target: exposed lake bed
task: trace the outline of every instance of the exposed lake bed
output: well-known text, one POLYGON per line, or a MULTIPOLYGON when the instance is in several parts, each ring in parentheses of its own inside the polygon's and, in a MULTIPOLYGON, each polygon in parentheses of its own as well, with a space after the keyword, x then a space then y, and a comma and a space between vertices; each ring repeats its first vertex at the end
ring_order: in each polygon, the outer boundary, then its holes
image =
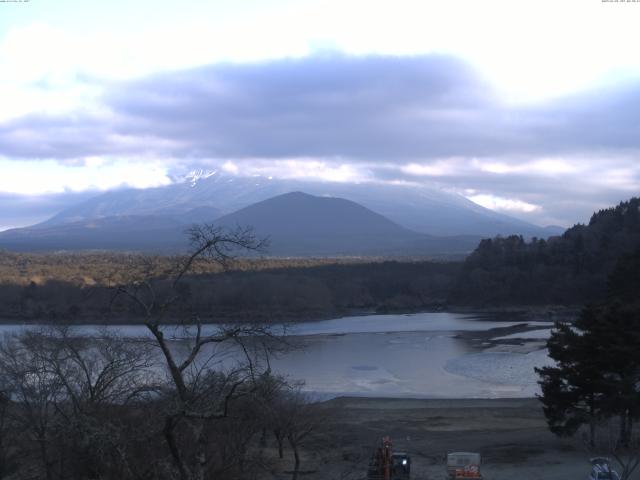
MULTIPOLYGON (((558 438, 549 432, 539 400, 533 399, 412 399, 341 397, 321 403, 318 407, 327 411, 325 428, 328 441, 323 438, 310 443, 305 449, 304 460, 309 480, 332 478, 357 479, 363 478, 372 449, 382 435, 389 435, 398 451, 410 452, 412 460, 412 478, 445 480, 446 476, 445 454, 456 451, 480 452, 482 456, 481 472, 485 478, 496 480, 524 479, 565 480, 571 478, 587 478, 589 470, 588 454, 574 440, 558 438)), ((281 473, 291 469, 291 459, 287 457, 281 461, 272 453, 281 473)), ((283 473, 279 478, 288 478, 283 473)))

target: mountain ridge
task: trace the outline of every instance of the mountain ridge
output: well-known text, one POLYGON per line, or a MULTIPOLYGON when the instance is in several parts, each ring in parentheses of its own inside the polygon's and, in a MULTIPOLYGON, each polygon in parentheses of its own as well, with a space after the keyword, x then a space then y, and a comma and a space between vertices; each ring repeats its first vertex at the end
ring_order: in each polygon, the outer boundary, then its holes
MULTIPOLYGON (((319 197, 300 192, 290 192, 250 205, 230 214, 218 218, 212 223, 231 229, 240 226, 252 226, 257 237, 271 237, 272 243, 267 254, 293 256, 402 255, 462 255, 471 251, 481 238, 476 236, 437 237, 415 232, 398 225, 385 217, 353 201, 332 197, 319 197)), ((58 224, 46 223, 31 227, 0 232, 0 246, 14 250, 87 250, 106 249, 165 252, 185 251, 188 247, 185 232, 189 225, 184 215, 119 215, 58 224)), ((205 212, 214 212, 205 207, 205 212)))
POLYGON ((131 189, 116 190, 103 193, 59 213, 43 223, 48 225, 65 223, 99 217, 123 215, 152 215, 172 213, 177 214, 199 207, 209 207, 218 209, 221 215, 230 214, 242 208, 278 195, 294 191, 302 191, 312 195, 344 198, 360 204, 411 230, 432 235, 472 235, 489 236, 513 234, 522 234, 526 236, 545 236, 560 233, 558 229, 549 230, 482 207, 459 195, 433 188, 390 184, 322 182, 277 179, 263 176, 247 177, 238 177, 214 171, 196 171, 169 185, 141 190, 131 189))

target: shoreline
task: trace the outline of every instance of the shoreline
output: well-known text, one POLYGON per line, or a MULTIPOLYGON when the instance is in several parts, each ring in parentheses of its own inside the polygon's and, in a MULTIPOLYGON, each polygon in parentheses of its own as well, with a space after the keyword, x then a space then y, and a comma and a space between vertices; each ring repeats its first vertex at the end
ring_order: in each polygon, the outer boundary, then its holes
MULTIPOLYGON (((511 319, 500 319, 508 314, 518 316, 523 323, 527 321, 569 321, 579 313, 583 306, 547 305, 543 306, 529 305, 495 307, 481 307, 454 305, 438 305, 431 308, 383 309, 355 309, 342 312, 335 312, 331 315, 307 316, 286 315, 276 320, 272 319, 263 319, 264 323, 283 324, 311 323, 345 318, 367 316, 398 315, 413 315, 423 313, 442 313, 463 314, 493 317, 493 321, 515 321, 511 319), (546 316, 545 320, 539 319, 546 316), (295 316, 295 320, 290 319, 295 316)), ((37 319, 13 318, 1 317, 0 325, 33 325, 62 326, 103 326, 144 325, 144 320, 132 318, 114 320, 106 318, 101 321, 94 320, 84 321, 66 321, 58 319, 45 318, 37 319)), ((220 321, 203 320, 201 325, 213 325, 241 323, 251 321, 246 318, 225 317, 223 314, 220 321)), ((251 318, 250 314, 243 317, 251 318)))

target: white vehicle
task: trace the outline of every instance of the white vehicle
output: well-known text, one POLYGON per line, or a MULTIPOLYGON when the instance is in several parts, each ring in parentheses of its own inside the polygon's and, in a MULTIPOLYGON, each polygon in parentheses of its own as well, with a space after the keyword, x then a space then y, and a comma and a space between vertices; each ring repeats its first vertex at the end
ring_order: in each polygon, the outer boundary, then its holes
POLYGON ((482 476, 480 472, 481 457, 479 453, 463 452, 456 452, 447 454, 447 475, 450 480, 455 480, 462 479, 469 480, 473 479, 477 480, 481 480, 482 476))
POLYGON ((616 471, 611 468, 610 462, 608 458, 604 457, 595 457, 590 459, 592 467, 591 474, 590 472, 589 480, 619 480, 619 476, 616 471))

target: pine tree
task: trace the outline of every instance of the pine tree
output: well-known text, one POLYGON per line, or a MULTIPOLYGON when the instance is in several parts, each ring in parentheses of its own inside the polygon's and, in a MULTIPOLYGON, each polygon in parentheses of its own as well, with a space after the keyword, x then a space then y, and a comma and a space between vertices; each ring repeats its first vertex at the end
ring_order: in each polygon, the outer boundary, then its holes
POLYGON ((550 430, 558 435, 572 435, 584 424, 590 425, 590 444, 594 445, 595 425, 599 419, 616 417, 620 419, 619 442, 627 446, 631 438, 633 420, 640 417, 640 298, 640 251, 634 254, 622 257, 610 278, 606 301, 599 305, 590 305, 584 309, 574 324, 557 324, 548 342, 549 356, 556 361, 556 366, 536 369, 539 376, 542 393, 540 397, 550 430))
POLYGON ((558 322, 548 342, 549 356, 556 361, 556 366, 536 369, 541 378, 540 382, 542 393, 540 397, 550 430, 560 436, 571 436, 583 425, 590 425, 590 444, 594 446, 596 422, 605 414, 604 410, 606 399, 610 393, 608 383, 604 382, 601 373, 603 367, 598 352, 601 347, 600 343, 595 336, 588 333, 589 325, 596 323, 597 307, 591 306, 584 309, 575 325, 558 322))

